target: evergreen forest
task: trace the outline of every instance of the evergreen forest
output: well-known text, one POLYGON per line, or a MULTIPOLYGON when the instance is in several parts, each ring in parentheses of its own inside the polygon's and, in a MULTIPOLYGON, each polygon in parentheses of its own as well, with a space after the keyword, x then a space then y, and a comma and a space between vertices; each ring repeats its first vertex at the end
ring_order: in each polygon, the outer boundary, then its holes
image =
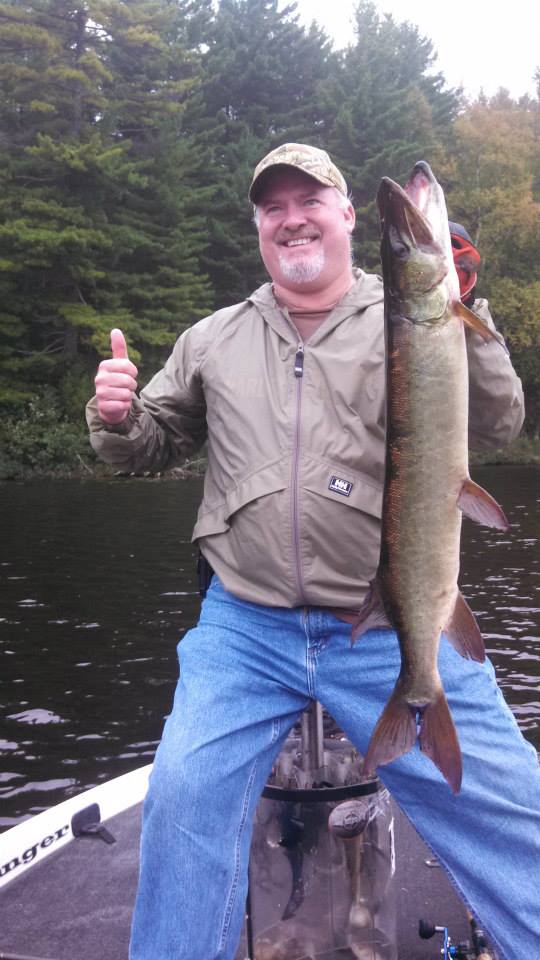
POLYGON ((488 297, 495 320, 507 340, 526 393, 528 437, 540 438, 540 69, 536 73, 537 95, 514 99, 505 91, 470 102, 436 70, 433 44, 415 26, 383 14, 373 0, 359 0, 348 48, 337 52, 321 28, 301 26, 295 6, 267 0, 9 0, 0 4, 0 478, 90 467, 92 459, 85 431, 84 410, 99 359, 109 355, 109 329, 121 326, 144 384, 164 361, 180 332, 213 310, 242 299, 264 280, 247 192, 254 165, 268 150, 286 141, 304 141, 327 149, 346 177, 356 210, 355 260, 364 270, 379 272, 379 227, 374 198, 382 175, 404 182, 415 160, 428 159, 445 190, 450 217, 465 224, 483 255, 477 294, 488 297))

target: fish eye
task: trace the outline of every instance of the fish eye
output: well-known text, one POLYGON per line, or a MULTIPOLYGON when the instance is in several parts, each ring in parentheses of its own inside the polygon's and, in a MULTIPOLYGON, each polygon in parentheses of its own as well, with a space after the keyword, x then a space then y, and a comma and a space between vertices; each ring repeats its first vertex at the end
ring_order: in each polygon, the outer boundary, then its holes
POLYGON ((392 251, 396 257, 404 257, 408 255, 410 251, 408 246, 405 243, 398 239, 392 240, 392 251))

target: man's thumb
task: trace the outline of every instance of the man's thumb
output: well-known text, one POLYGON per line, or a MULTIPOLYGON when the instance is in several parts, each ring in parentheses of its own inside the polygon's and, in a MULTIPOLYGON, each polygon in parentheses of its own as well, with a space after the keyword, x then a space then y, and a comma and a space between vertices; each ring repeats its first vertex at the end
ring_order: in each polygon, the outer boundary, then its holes
POLYGON ((125 337, 120 329, 115 328, 111 332, 110 336, 112 355, 113 359, 128 359, 128 351, 125 337))

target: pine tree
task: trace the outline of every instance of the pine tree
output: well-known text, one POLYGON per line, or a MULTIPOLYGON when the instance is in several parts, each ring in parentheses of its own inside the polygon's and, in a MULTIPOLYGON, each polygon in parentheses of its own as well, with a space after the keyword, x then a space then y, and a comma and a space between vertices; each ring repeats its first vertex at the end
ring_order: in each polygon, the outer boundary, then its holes
POLYGON ((504 333, 510 348, 513 361, 524 385, 529 428, 536 436, 540 435, 540 199, 537 186, 540 169, 540 100, 526 97, 516 103, 505 90, 490 98, 482 97, 467 106, 454 125, 453 136, 440 167, 451 217, 465 224, 483 256, 477 288, 478 295, 487 297, 498 328, 504 333))
POLYGON ((81 275, 91 256, 106 244, 106 237, 80 203, 70 196, 69 183, 80 177, 84 162, 84 151, 77 157, 78 148, 83 144, 87 155, 98 146, 86 133, 92 117, 104 107, 101 86, 103 72, 91 44, 82 50, 77 10, 60 3, 28 5, 13 3, 0 7, 0 33, 3 137, 0 160, 0 255, 2 264, 0 328, 2 332, 0 359, 9 378, 2 386, 2 400, 15 401, 32 393, 33 385, 47 379, 62 357, 73 355, 73 345, 58 312, 75 281, 70 275, 70 262, 81 275), (45 156, 57 152, 52 164, 45 156))
POLYGON ((1 163, 0 292, 2 297, 0 361, 4 381, 2 400, 11 404, 32 393, 44 379, 60 387, 82 366, 95 367, 96 353, 107 349, 108 331, 113 324, 125 327, 135 358, 140 351, 150 370, 167 350, 180 330, 208 309, 211 291, 198 261, 205 242, 198 208, 205 194, 197 183, 198 159, 181 127, 184 105, 198 79, 198 53, 183 46, 200 10, 190 3, 182 24, 179 9, 163 0, 126 3, 115 0, 77 4, 76 0, 34 0, 26 5, 17 1, 0 7, 1 82, 3 87, 1 163))
POLYGON ((445 90, 443 76, 429 72, 433 65, 434 54, 431 42, 420 35, 417 27, 407 22, 398 23, 388 14, 380 14, 372 0, 360 0, 355 13, 355 42, 345 51, 339 69, 321 90, 321 101, 324 111, 323 135, 329 150, 346 177, 357 212, 356 246, 361 265, 377 268, 379 261, 378 239, 379 229, 375 198, 381 176, 389 176, 403 183, 416 160, 433 158, 438 141, 448 129, 458 107, 458 97, 453 91, 445 90))
POLYGON ((299 25, 294 4, 279 10, 277 0, 221 0, 212 28, 207 35, 208 48, 203 60, 204 77, 200 88, 187 107, 186 122, 189 132, 196 135, 200 150, 202 182, 213 190, 206 214, 210 245, 204 260, 215 291, 217 307, 243 298, 266 277, 258 252, 247 191, 255 164, 273 147, 289 140, 317 141, 320 114, 317 97, 319 83, 327 77, 333 57, 328 39, 319 29, 306 30, 299 25))

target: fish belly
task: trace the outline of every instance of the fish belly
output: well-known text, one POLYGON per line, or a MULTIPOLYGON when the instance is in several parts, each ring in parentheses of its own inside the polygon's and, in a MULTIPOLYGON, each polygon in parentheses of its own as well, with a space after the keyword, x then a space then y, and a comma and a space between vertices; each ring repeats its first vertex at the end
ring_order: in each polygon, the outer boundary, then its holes
POLYGON ((384 498, 380 576, 386 603, 399 636, 412 699, 422 696, 424 685, 437 680, 436 660, 440 635, 451 615, 457 595, 461 517, 458 501, 460 490, 468 474, 467 451, 468 380, 465 340, 461 321, 452 319, 438 328, 428 328, 397 317, 389 336, 387 476, 384 498))
POLYGON ((459 744, 437 668, 437 657, 441 633, 451 616, 458 594, 459 551, 461 520, 458 498, 467 473, 467 446, 468 378, 463 324, 451 318, 439 328, 427 328, 396 317, 388 334, 388 401, 387 458, 380 562, 377 577, 384 605, 397 632, 401 653, 401 668, 397 683, 373 734, 365 759, 367 773, 409 751, 419 736, 420 747, 440 769, 455 793, 460 789, 462 771, 459 744))

